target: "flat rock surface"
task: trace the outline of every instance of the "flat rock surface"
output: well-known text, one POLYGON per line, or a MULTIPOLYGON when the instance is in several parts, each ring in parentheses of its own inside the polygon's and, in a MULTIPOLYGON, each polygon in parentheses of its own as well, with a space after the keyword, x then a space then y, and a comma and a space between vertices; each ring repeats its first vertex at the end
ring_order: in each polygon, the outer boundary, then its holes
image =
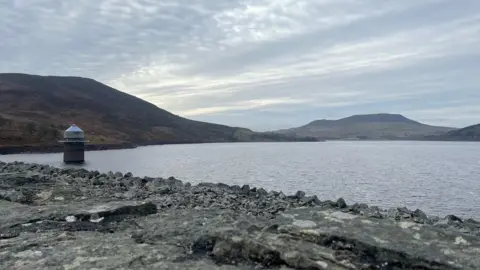
POLYGON ((480 269, 480 224, 474 220, 464 220, 452 215, 441 218, 429 216, 419 210, 400 208, 385 210, 362 204, 348 205, 342 198, 336 202, 319 200, 316 196, 306 197, 302 190, 291 195, 245 186, 241 187, 207 183, 193 186, 173 178, 142 178, 110 172, 106 174, 81 170, 64 170, 42 165, 15 163, 0 163, 0 269, 480 269))

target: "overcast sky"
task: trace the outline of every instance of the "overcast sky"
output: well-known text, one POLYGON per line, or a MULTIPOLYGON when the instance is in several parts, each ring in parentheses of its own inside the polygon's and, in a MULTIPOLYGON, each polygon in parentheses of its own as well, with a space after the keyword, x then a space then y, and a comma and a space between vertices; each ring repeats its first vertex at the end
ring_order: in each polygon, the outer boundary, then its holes
POLYGON ((397 113, 430 124, 460 127, 480 122, 480 0, 146 0, 0 0, 0 72, 17 72, 47 75, 68 75, 90 77, 151 102, 176 114, 195 119, 265 130, 302 125, 316 119, 334 119, 355 114, 384 112, 397 113))

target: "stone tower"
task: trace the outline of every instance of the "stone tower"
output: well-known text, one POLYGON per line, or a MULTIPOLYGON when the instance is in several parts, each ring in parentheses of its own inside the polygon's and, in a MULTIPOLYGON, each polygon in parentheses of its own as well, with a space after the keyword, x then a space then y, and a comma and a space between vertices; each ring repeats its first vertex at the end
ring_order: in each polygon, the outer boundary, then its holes
POLYGON ((64 133, 64 139, 59 142, 64 143, 64 156, 63 154, 64 163, 74 163, 78 164, 80 163, 84 163, 85 159, 84 156, 85 149, 85 145, 88 141, 85 140, 85 136, 83 130, 74 124, 72 124, 64 133))

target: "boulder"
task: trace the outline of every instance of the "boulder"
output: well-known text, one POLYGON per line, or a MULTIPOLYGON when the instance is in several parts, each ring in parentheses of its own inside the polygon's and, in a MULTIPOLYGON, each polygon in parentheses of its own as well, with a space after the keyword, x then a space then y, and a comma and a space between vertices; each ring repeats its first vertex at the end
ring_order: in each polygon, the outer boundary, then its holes
POLYGON ((27 196, 24 195, 21 191, 17 191, 17 190, 12 189, 10 190, 0 190, 0 199, 1 199, 13 202, 23 203, 27 203, 28 201, 27 196))
POLYGON ((343 198, 339 198, 336 203, 337 207, 343 209, 348 207, 348 206, 343 198))
POLYGON ((430 217, 420 210, 411 211, 405 208, 394 208, 387 214, 378 207, 359 204, 348 206, 343 199, 320 201, 317 196, 306 196, 302 191, 287 197, 281 192, 272 191, 267 193, 264 189, 205 183, 188 187, 175 179, 127 177, 107 180, 107 175, 74 169, 63 170, 18 163, 9 163, 2 166, 0 177, 0 269, 7 269, 130 269, 386 269, 480 269, 480 224, 472 219, 463 220, 453 214, 444 218, 430 217), (104 184, 93 184, 96 180, 106 181, 104 184))

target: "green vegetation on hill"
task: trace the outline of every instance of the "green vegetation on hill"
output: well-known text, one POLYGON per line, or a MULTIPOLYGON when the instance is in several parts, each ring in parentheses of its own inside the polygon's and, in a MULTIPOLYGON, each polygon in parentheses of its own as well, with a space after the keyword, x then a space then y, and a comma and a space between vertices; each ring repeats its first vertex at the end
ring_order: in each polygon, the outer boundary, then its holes
POLYGON ((42 76, 34 75, 9 73, 0 75, 0 147, 56 145, 63 132, 71 123, 75 123, 85 131, 92 144, 111 145, 133 144, 138 145, 173 143, 192 143, 250 141, 275 141, 312 140, 312 138, 299 139, 286 136, 273 136, 269 133, 257 133, 247 129, 190 120, 173 114, 141 99, 117 90, 92 79, 76 77, 42 76))

